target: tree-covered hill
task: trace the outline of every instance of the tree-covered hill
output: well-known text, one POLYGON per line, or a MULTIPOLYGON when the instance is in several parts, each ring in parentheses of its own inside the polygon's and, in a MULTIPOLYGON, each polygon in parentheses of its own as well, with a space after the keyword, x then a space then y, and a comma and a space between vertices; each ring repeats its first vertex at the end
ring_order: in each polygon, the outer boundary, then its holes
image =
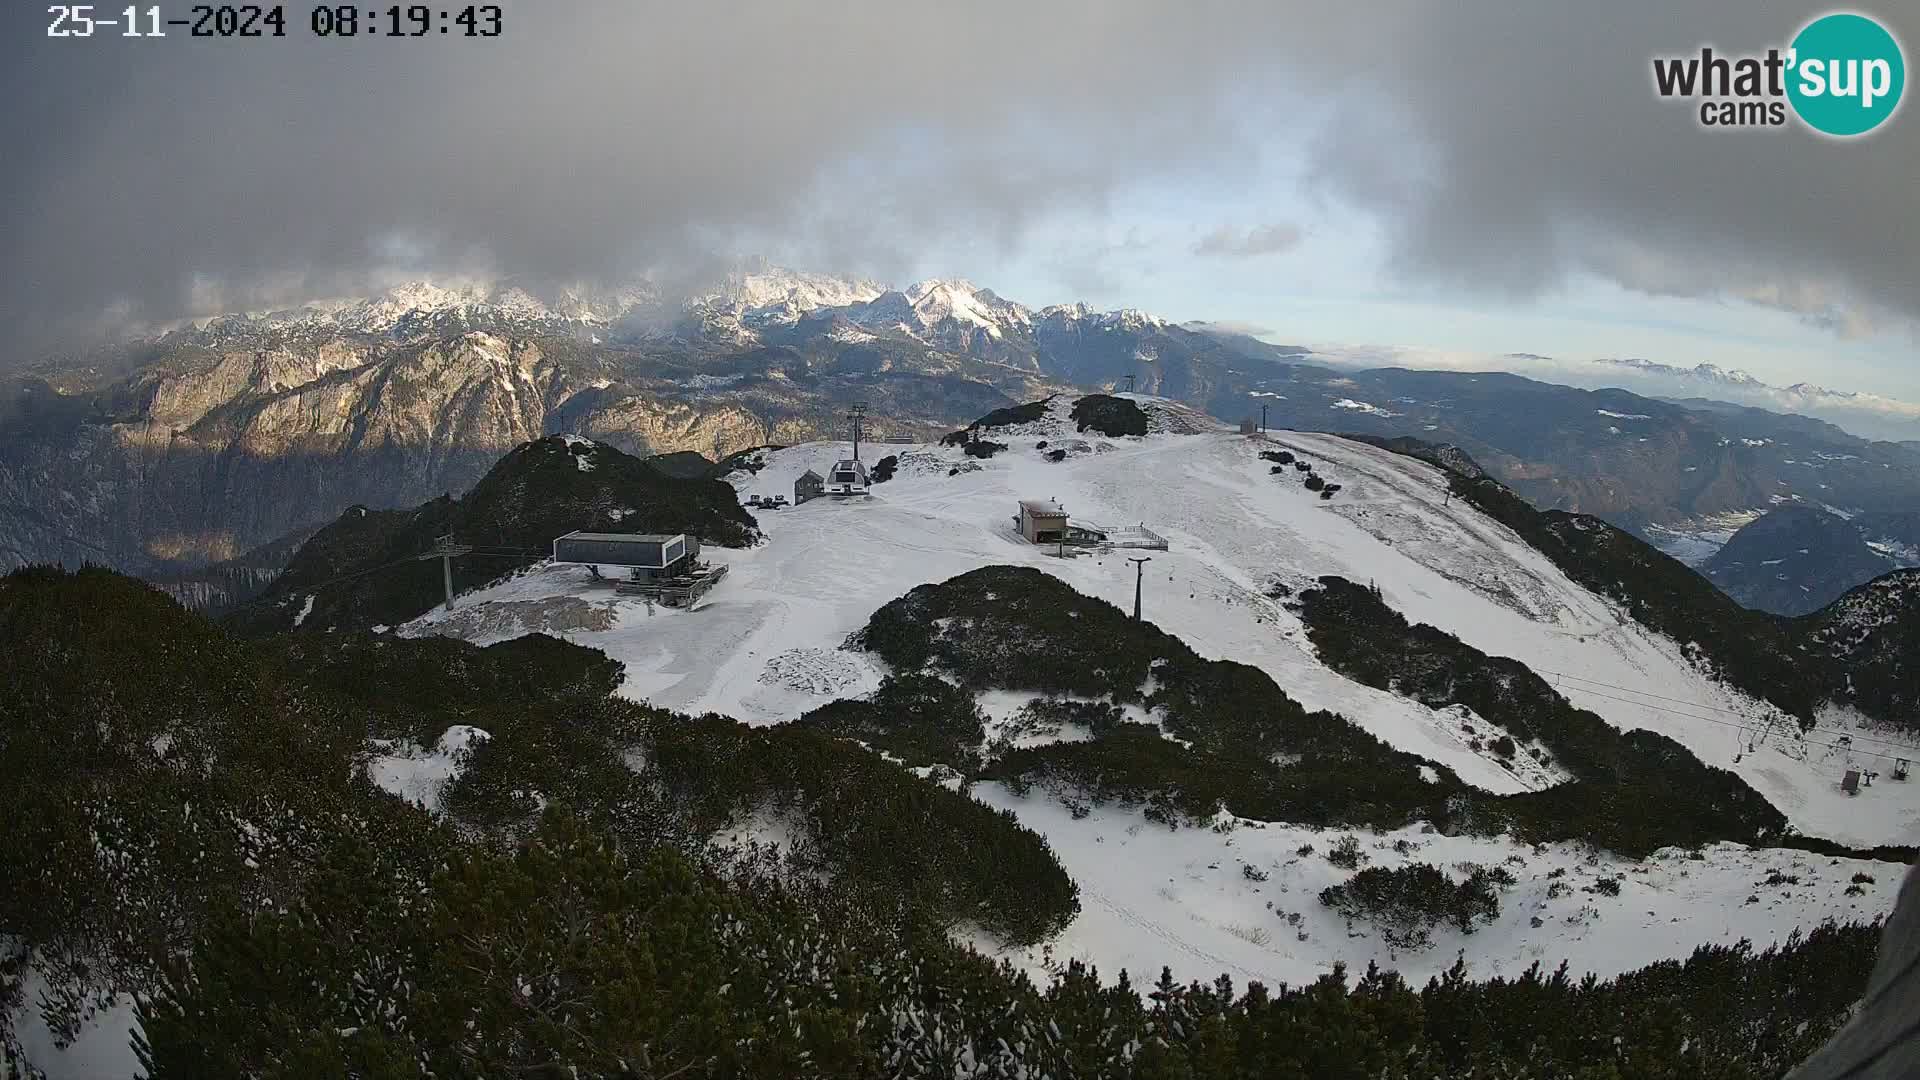
POLYGON ((693 862, 679 873, 712 873, 709 843, 760 820, 786 836, 779 873, 838 923, 872 934, 915 934, 964 922, 1017 942, 1052 934, 1077 911, 1075 888, 1041 838, 966 796, 926 782, 850 743, 796 728, 757 732, 723 719, 679 716, 611 697, 621 669, 600 653, 539 636, 484 649, 448 640, 396 641, 343 635, 241 639, 182 609, 164 594, 112 572, 34 569, 0 579, 0 752, 9 774, 0 851, 0 1044, 20 1007, 29 969, 47 986, 50 1027, 70 1031, 96 1009, 156 990, 223 919, 324 903, 358 920, 404 919, 421 892, 459 851, 516 846, 539 829, 543 811, 563 809, 602 840, 637 854, 657 849, 693 862), (432 742, 456 723, 484 730, 438 798, 445 815, 432 816, 372 786, 363 765, 380 747, 432 742))
POLYGON ((232 614, 232 625, 245 632, 349 630, 399 624, 427 611, 444 596, 440 561, 414 559, 446 534, 482 550, 454 561, 455 590, 483 585, 549 552, 554 538, 575 529, 627 532, 684 532, 713 544, 735 546, 753 543, 758 534, 731 487, 707 476, 689 477, 605 445, 567 436, 554 436, 522 444, 499 462, 463 498, 439 498, 409 510, 378 511, 355 506, 304 543, 283 572, 259 598, 232 614))
POLYGON ((1405 695, 1433 708, 1464 704, 1494 729, 1483 734, 1509 758, 1533 745, 1573 779, 1541 790, 1496 799, 1477 794, 1448 806, 1449 812, 1479 820, 1470 827, 1485 828, 1489 821, 1535 839, 1580 836, 1617 851, 1644 854, 1670 844, 1696 845, 1722 839, 1775 844, 1785 838, 1786 818, 1735 774, 1705 764, 1671 738, 1644 730, 1621 731, 1594 713, 1575 707, 1518 660, 1489 656, 1430 625, 1411 626, 1373 590, 1332 576, 1297 597, 1297 607, 1321 659, 1336 670, 1363 683, 1405 695))
POLYGON ((1785 616, 1807 615, 1828 606, 1852 588, 1920 561, 1920 512, 1871 512, 1842 516, 1821 508, 1787 502, 1752 520, 1735 532, 1698 570, 1744 606, 1785 616))
POLYGON ((1854 588, 1822 610, 1787 623, 1807 661, 1824 679, 1824 689, 1833 699, 1853 705, 1869 715, 1915 730, 1920 730, 1920 569, 1896 571, 1854 588))

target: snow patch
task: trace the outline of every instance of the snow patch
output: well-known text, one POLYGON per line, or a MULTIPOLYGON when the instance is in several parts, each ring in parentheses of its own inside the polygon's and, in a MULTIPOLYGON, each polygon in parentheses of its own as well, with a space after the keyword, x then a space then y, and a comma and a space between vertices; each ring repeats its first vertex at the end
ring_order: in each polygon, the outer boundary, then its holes
POLYGON ((377 786, 410 802, 436 812, 440 809, 440 797, 445 785, 463 769, 471 749, 491 737, 487 731, 468 725, 454 725, 445 731, 432 751, 413 744, 381 740, 374 745, 382 751, 371 756, 365 764, 369 779, 377 786))
POLYGON ((1382 417, 1392 417, 1402 415, 1386 410, 1365 402, 1349 398, 1341 398, 1333 403, 1333 408, 1355 411, 1382 417))
POLYGON ((870 663, 845 651, 814 648, 795 648, 770 657, 758 677, 759 682, 803 694, 820 697, 839 697, 852 688, 860 686, 870 672, 870 663))

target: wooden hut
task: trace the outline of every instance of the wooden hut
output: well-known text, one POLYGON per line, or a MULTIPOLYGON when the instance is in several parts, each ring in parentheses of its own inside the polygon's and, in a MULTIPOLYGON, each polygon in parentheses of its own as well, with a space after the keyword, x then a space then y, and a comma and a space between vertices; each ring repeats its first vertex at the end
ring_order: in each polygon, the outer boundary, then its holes
POLYGON ((825 479, 812 469, 808 469, 794 482, 793 501, 796 506, 825 494, 825 479))

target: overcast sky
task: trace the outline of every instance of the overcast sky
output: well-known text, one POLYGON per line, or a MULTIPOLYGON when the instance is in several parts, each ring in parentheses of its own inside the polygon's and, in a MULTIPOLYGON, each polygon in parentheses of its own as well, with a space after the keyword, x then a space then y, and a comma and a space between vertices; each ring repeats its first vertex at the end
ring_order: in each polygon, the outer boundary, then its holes
MULTIPOLYGON (((290 5, 287 40, 47 39, 44 4, 7 4, 1 49, 0 346, 19 353, 117 319, 163 319, 350 293, 406 275, 512 276, 534 286, 668 267, 695 281, 740 254, 895 280, 961 274, 1031 304, 1078 300, 1244 324, 1280 341, 1411 346, 1441 352, 1617 356, 1746 367, 1765 377, 1920 398, 1920 118, 1910 106, 1871 138, 1841 143, 1798 130, 1703 132, 1688 106, 1655 98, 1648 70, 1653 54, 1778 46, 1820 8, 1782 2, 1668 3, 984 3, 507 2, 499 39, 314 40, 305 5, 290 5)), ((1920 21, 1887 4, 1875 12, 1914 48, 1920 21)))

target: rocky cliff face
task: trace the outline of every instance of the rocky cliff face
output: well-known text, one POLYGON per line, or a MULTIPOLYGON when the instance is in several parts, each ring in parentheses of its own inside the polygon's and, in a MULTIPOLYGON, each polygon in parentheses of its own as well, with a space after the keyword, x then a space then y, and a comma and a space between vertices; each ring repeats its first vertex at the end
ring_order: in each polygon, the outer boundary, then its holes
POLYGON ((714 458, 751 446, 831 436, 851 400, 865 400, 892 434, 929 433, 1017 394, 1047 389, 1043 381, 976 360, 915 354, 878 360, 777 349, 749 357, 679 341, 616 344, 557 330, 553 324, 490 320, 469 314, 405 339, 304 323, 229 321, 171 336, 132 375, 53 393, 42 385, 0 435, 0 564, 96 561, 157 578, 224 559, 333 518, 348 506, 408 506, 469 487, 509 449, 549 433, 576 432, 638 455, 692 450, 714 458))

